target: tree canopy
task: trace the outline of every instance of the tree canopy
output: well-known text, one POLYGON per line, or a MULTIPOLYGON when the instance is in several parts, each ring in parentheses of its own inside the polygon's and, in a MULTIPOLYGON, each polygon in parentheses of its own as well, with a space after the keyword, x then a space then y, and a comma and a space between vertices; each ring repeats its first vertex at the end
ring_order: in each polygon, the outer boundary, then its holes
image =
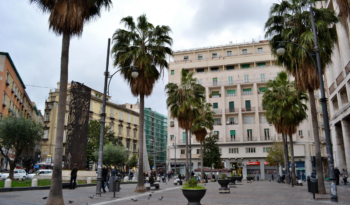
MULTIPOLYGON (((129 154, 129 152, 124 146, 116 145, 111 144, 113 143, 109 143, 105 145, 103 149, 103 163, 107 165, 118 165, 122 166, 125 165, 128 160, 129 154)), ((96 161, 98 158, 98 150, 96 150, 93 154, 93 157, 96 161)))
POLYGON ((203 156, 204 166, 209 167, 221 167, 221 155, 220 151, 219 146, 217 143, 218 139, 218 135, 217 134, 213 134, 210 132, 208 137, 206 137, 203 144, 204 146, 204 151, 203 156))
POLYGON ((284 146, 282 142, 280 142, 274 141, 272 146, 270 147, 269 148, 267 158, 266 156, 266 161, 270 163, 268 164, 271 166, 282 166, 284 163, 284 146))
POLYGON ((127 166, 130 168, 136 167, 137 169, 138 163, 138 158, 136 154, 135 153, 132 157, 131 156, 127 162, 127 166))

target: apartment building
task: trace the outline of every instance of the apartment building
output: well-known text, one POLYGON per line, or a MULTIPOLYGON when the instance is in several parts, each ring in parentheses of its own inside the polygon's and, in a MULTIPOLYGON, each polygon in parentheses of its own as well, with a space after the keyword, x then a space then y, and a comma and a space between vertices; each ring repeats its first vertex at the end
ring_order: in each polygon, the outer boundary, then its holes
MULTIPOLYGON (((115 133, 116 136, 130 152, 130 156, 138 153, 138 133, 139 113, 125 108, 112 102, 110 96, 107 96, 106 109, 106 117, 105 124, 109 126, 115 133)), ((42 145, 42 155, 41 162, 53 163, 54 155, 56 134, 58 105, 59 97, 59 82, 57 85, 57 89, 50 90, 49 96, 45 103, 44 126, 44 135, 42 145)), ((96 90, 91 89, 90 111, 89 118, 91 120, 100 120, 100 115, 102 112, 102 107, 103 93, 99 92, 96 90)), ((69 82, 68 87, 67 106, 65 118, 65 128, 63 141, 65 146, 69 110, 70 92, 70 84, 69 82)))
MULTIPOLYGON (((4 116, 8 115, 10 110, 16 116, 22 115, 26 118, 31 118, 38 122, 42 122, 42 116, 40 112, 37 108, 34 102, 32 102, 28 94, 25 89, 26 87, 11 57, 9 53, 4 52, 0 52, 0 81, 2 82, 0 85, 0 91, 3 95, 0 95, 0 101, 2 102, 2 106, 0 106, 0 119, 4 116)), ((31 157, 36 160, 40 155, 40 145, 37 145, 34 149, 26 149, 21 155, 22 159, 31 157)), ((1 155, 1 168, 5 168, 8 163, 6 159, 1 155)), ((12 158, 14 157, 15 151, 10 151, 9 157, 12 158)))
MULTIPOLYGON (((262 97, 265 90, 267 81, 275 78, 282 68, 275 65, 275 60, 271 53, 268 41, 262 40, 249 43, 183 50, 174 52, 174 60, 170 64, 168 79, 169 83, 180 83, 182 69, 194 74, 197 81, 205 87, 205 94, 207 101, 213 105, 214 117, 214 132, 220 136, 218 142, 225 167, 232 169, 237 173, 241 173, 245 177, 249 174, 255 174, 267 179, 278 172, 276 167, 268 165, 266 161, 267 152, 273 141, 282 141, 281 135, 276 134, 274 127, 266 121, 264 107, 262 103, 262 97)), ((302 122, 293 138, 297 174, 301 176, 303 172, 310 173, 315 170, 314 155, 315 157, 311 116, 302 122)), ((176 167, 184 174, 185 152, 185 131, 179 127, 176 120, 169 117, 168 131, 169 135, 168 144, 168 168, 174 170, 175 166, 175 156, 177 161, 176 167)), ((199 141, 198 143, 193 135, 190 140, 192 145, 191 155, 194 169, 201 167, 199 141)), ((322 146, 322 156, 325 156, 324 140, 322 146)))
POLYGON ((326 69, 326 73, 325 77, 329 95, 328 100, 330 107, 330 124, 335 166, 339 167, 339 170, 344 169, 350 170, 350 101, 349 103, 350 95, 350 41, 350 20, 349 16, 339 16, 339 6, 336 0, 329 0, 317 4, 317 8, 328 8, 334 10, 340 19, 342 21, 336 24, 336 30, 338 38, 338 42, 334 46, 332 58, 332 63, 326 69))

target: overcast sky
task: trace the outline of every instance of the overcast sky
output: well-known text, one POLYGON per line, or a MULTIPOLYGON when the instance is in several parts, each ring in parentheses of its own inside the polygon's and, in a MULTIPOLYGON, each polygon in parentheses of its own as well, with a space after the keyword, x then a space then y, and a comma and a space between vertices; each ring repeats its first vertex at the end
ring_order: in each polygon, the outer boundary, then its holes
MULTIPOLYGON (((177 0, 173 1, 165 0, 113 0, 113 7, 109 11, 103 11, 101 17, 85 25, 83 34, 80 38, 74 37, 70 44, 69 69, 69 82, 73 80, 81 82, 90 87, 102 92, 103 88, 106 59, 107 39, 111 37, 115 30, 124 26, 119 23, 121 18, 131 15, 135 18, 144 13, 147 14, 148 20, 155 25, 168 25, 172 28, 173 50, 210 46, 247 41, 264 38, 264 24, 268 16, 268 12, 271 5, 279 0, 218 0, 214 1, 206 0, 177 0)), ((36 103, 39 109, 43 110, 50 89, 56 88, 59 80, 62 37, 56 35, 48 29, 48 14, 42 14, 34 5, 30 5, 28 0, 0 0, 0 51, 9 53, 22 79, 27 87, 26 89, 32 101, 36 103)), ((120 76, 116 74, 111 83, 111 91, 112 101, 118 104, 129 103, 134 103, 138 100, 133 97, 128 86, 120 76)), ((152 95, 146 99, 145 107, 149 107, 165 115, 167 114, 164 87, 167 82, 167 71, 164 78, 158 81, 155 86, 152 95)), ((110 71, 115 70, 110 59, 110 71)))

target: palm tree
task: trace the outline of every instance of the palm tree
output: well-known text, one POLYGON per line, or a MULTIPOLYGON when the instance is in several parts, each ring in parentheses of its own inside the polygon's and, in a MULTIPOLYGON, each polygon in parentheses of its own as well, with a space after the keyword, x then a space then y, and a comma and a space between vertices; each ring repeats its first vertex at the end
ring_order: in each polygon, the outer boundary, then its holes
MULTIPOLYGON (((60 76, 60 82, 59 99, 66 99, 67 94, 68 74, 69 49, 71 36, 81 36, 82 34, 85 23, 98 17, 101 15, 101 9, 104 8, 109 9, 112 4, 111 0, 69 0, 71 1, 63 0, 29 0, 30 4, 35 4, 42 12, 50 14, 49 19, 49 27, 56 35, 62 35, 61 69, 60 76)), ((66 100, 59 100, 58 109, 57 128, 55 146, 54 165, 51 185, 49 197, 46 204, 63 204, 62 185, 62 164, 61 166, 63 151, 63 143, 64 121, 66 106, 66 100)))
POLYGON ((143 164, 143 151, 144 109, 144 100, 145 96, 150 96, 156 81, 163 75, 164 69, 168 69, 169 65, 166 59, 167 55, 172 55, 172 49, 167 46, 172 46, 172 38, 168 35, 171 31, 170 26, 158 26, 154 27, 147 19, 146 15, 144 14, 137 18, 137 23, 135 23, 133 17, 129 16, 121 19, 121 22, 127 30, 121 29, 117 29, 113 35, 113 40, 112 55, 114 59, 114 66, 119 68, 121 75, 128 83, 134 96, 140 96, 140 107, 139 130, 139 164, 138 183, 136 188, 136 192, 145 192, 143 172, 144 165, 143 164), (138 66, 138 77, 134 79, 131 74, 133 69, 129 67, 133 65, 138 66))
POLYGON ((171 118, 176 118, 179 124, 179 127, 185 130, 186 134, 186 182, 189 178, 188 153, 188 132, 192 127, 194 121, 198 115, 198 111, 196 108, 200 107, 202 100, 204 97, 205 88, 201 85, 197 84, 197 79, 192 77, 194 73, 188 73, 186 70, 182 69, 181 76, 181 81, 179 85, 175 83, 169 83, 165 86, 165 90, 168 96, 167 101, 167 107, 170 108, 170 114, 171 118))
POLYGON ((339 10, 339 17, 346 21, 346 17, 349 17, 350 13, 350 4, 349 0, 337 0, 337 2, 339 10))
MULTIPOLYGON (((275 128, 277 133, 282 133, 282 136, 289 135, 290 146, 291 154, 292 176, 292 185, 296 179, 295 172, 294 153, 293 144, 293 140, 292 136, 297 130, 298 125, 306 118, 307 114, 306 115, 307 105, 303 103, 308 100, 306 93, 297 89, 296 88, 294 82, 289 82, 288 77, 286 72, 280 72, 275 80, 270 80, 267 84, 268 90, 266 90, 263 96, 263 103, 266 109, 266 119, 273 124, 275 128)), ((288 171, 288 161, 285 155, 285 167, 288 171)), ((288 143, 284 140, 283 136, 283 143, 288 143)))
MULTIPOLYGON (((273 4, 270 9, 270 15, 265 25, 266 32, 264 36, 271 38, 270 43, 273 55, 276 57, 278 65, 284 65, 288 73, 293 75, 295 79, 295 85, 300 90, 307 91, 309 95, 313 130, 315 143, 316 163, 316 170, 319 181, 318 185, 319 193, 324 194, 326 193, 324 184, 323 171, 320 146, 319 133, 316 108, 315 103, 314 90, 319 89, 319 79, 315 72, 315 68, 313 62, 304 50, 292 44, 286 44, 286 54, 282 56, 278 56, 276 51, 277 41, 288 41, 296 43, 302 46, 312 53, 314 46, 314 40, 311 23, 310 14, 308 10, 308 1, 300 0, 283 0, 279 3, 273 4)), ((322 68, 325 68, 327 64, 331 63, 331 57, 334 44, 338 41, 335 29, 335 25, 338 21, 333 10, 327 9, 314 9, 319 46, 322 64, 322 68)), ((313 3, 318 0, 309 0, 313 3)))
POLYGON ((204 141, 207 134, 207 129, 212 130, 213 130, 213 126, 214 122, 213 116, 214 112, 211 110, 212 104, 208 103, 205 103, 204 97, 201 105, 202 106, 197 109, 199 114, 195 120, 194 119, 193 129, 192 133, 196 136, 196 140, 200 142, 201 156, 201 183, 204 183, 203 158, 203 152, 204 154, 202 147, 203 141, 204 141))

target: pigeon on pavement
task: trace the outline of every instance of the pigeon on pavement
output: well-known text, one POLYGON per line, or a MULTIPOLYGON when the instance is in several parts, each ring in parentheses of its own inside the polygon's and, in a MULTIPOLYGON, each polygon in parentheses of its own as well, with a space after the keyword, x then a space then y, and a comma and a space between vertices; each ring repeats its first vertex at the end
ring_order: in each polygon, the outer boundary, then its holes
POLYGON ((163 198, 163 196, 158 199, 160 200, 164 199, 163 198))
POLYGON ((69 201, 68 200, 69 204, 71 204, 75 202, 70 200, 69 201))
POLYGON ((47 199, 49 197, 44 197, 41 199, 47 199))
POLYGON ((93 199, 94 197, 94 195, 90 195, 89 198, 93 199))
POLYGON ((135 202, 138 200, 136 199, 130 199, 135 202))

